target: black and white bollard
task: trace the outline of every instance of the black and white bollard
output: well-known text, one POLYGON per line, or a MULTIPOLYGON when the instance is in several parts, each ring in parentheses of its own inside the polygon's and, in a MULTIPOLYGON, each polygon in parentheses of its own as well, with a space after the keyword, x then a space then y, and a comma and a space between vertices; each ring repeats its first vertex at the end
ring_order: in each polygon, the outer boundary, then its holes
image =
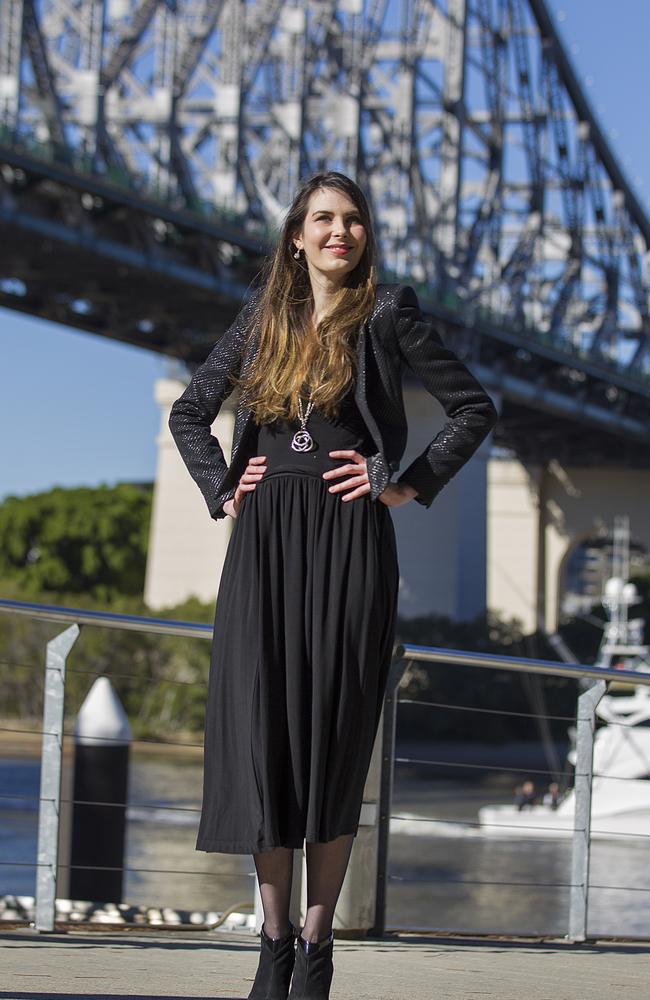
POLYGON ((128 779, 129 751, 132 735, 128 717, 108 678, 101 677, 96 680, 81 707, 75 726, 74 781, 70 860, 69 894, 71 899, 121 903, 122 897, 128 779))

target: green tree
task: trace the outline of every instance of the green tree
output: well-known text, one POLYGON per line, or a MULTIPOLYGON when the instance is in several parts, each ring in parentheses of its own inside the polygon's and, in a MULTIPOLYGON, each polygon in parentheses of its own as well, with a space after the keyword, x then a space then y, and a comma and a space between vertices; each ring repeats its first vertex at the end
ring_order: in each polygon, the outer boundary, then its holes
POLYGON ((119 596, 141 595, 143 590, 152 497, 152 485, 120 484, 112 487, 66 489, 58 487, 46 492, 25 497, 8 496, 0 506, 0 582, 14 584, 23 599, 34 599, 45 592, 87 595, 106 605, 119 596))
MULTIPOLYGON (((210 641, 205 639, 170 636, 87 624, 81 626, 81 632, 67 660, 65 711, 67 729, 71 727, 81 705, 95 679, 100 676, 109 677, 129 716, 137 737, 174 738, 174 734, 202 731, 210 658, 210 641)), ((21 726, 38 728, 42 711, 44 662, 47 642, 66 629, 65 624, 4 613, 0 618, 0 717, 5 720, 19 719, 21 726)), ((211 624, 214 618, 214 603, 202 603, 194 597, 173 608, 151 610, 139 597, 114 597, 110 610, 114 613, 211 624)), ((106 609, 103 603, 85 595, 43 592, 38 595, 38 603, 100 611, 106 609)), ((20 601, 24 596, 14 587, 4 584, 3 597, 20 601)))

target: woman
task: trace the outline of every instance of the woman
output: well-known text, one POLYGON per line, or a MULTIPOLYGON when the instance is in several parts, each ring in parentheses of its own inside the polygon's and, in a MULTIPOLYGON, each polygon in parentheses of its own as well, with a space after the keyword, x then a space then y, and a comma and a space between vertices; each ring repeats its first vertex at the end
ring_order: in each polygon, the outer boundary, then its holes
POLYGON ((275 253, 267 261, 262 283, 172 407, 169 426, 187 467, 201 489, 212 518, 235 518, 219 585, 206 716, 203 806, 197 844, 199 850, 254 854, 264 913, 259 961, 250 1000, 327 1000, 333 973, 333 917, 358 826, 365 781, 378 724, 393 647, 399 574, 391 509, 414 500, 426 507, 477 448, 497 419, 492 401, 421 313, 412 287, 376 283, 376 247, 368 204, 360 188, 344 174, 330 172, 313 175, 299 190, 288 212, 275 253), (389 481, 404 452, 407 432, 401 389, 401 370, 404 362, 420 377, 428 390, 440 400, 449 418, 444 428, 395 482, 389 481), (305 842, 308 908, 300 934, 288 920, 294 850, 305 842), (235 384, 240 388, 230 465, 209 427, 235 384))

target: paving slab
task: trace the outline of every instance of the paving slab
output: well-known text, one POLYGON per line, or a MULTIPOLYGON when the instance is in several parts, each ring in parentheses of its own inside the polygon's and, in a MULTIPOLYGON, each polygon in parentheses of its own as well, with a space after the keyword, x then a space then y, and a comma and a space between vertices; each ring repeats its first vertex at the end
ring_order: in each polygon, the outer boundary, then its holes
MULTIPOLYGON (((650 996, 650 943, 620 942, 594 942, 578 945, 550 940, 540 942, 439 937, 401 932, 381 940, 335 938, 335 970, 330 1000, 472 1000, 478 998, 517 1000, 647 1000, 650 996)), ((237 1000, 248 996, 256 969, 260 943, 249 935, 229 932, 119 932, 78 930, 44 935, 23 928, 0 933, 0 1000, 63 1000, 86 997, 96 1000, 120 1000, 125 997, 147 1000, 237 1000)))

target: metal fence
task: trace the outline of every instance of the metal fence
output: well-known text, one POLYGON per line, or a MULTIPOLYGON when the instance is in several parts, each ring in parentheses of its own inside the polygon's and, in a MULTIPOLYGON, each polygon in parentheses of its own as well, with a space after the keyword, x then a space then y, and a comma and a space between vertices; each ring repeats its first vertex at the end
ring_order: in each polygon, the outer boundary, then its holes
MULTIPOLYGON (((431 760, 417 760, 411 757, 395 757, 396 725, 399 707, 405 700, 398 697, 398 687, 408 665, 414 662, 474 667, 568 678, 578 682, 580 690, 576 708, 576 756, 574 774, 575 811, 571 841, 571 881, 561 887, 569 890, 569 904, 566 929, 568 939, 578 942, 586 941, 589 906, 591 839, 591 800, 593 778, 593 755, 596 726, 595 710, 610 682, 629 682, 636 685, 650 686, 650 674, 633 671, 607 669, 511 656, 502 656, 405 644, 396 648, 387 686, 382 733, 382 770, 379 817, 379 850, 376 893, 376 925, 372 932, 380 934, 385 930, 388 886, 400 878, 390 872, 389 844, 391 820, 401 820, 400 814, 392 812, 395 763, 410 765, 439 763, 431 760)), ((591 885, 591 888, 650 893, 650 887, 611 885, 591 885)), ((438 819, 421 818, 423 823, 440 823, 438 819)), ((435 707, 447 709, 461 707, 442 704, 435 707)), ((480 769, 486 765, 475 763, 470 766, 480 769)), ((531 774, 530 768, 521 768, 523 773, 531 774)), ((432 886, 440 880, 427 880, 432 886)))
MULTIPOLYGON (((378 831, 375 925, 368 933, 378 937, 386 932, 387 885, 400 877, 390 873, 389 854, 391 820, 400 820, 400 815, 392 812, 395 763, 405 766, 437 762, 395 756, 397 712, 402 701, 397 691, 408 665, 416 662, 471 667, 569 678, 579 683, 576 722, 576 757, 574 775, 575 812, 572 835, 572 857, 568 915, 565 935, 576 943, 587 939, 591 834, 591 805, 596 706, 611 681, 650 686, 650 674, 585 666, 511 656, 500 656, 398 643, 395 647, 385 697, 383 723, 378 738, 381 742, 381 773, 377 823, 378 831)), ((64 729, 64 705, 68 656, 80 632, 80 626, 97 626, 164 635, 212 639, 213 629, 209 625, 4 600, 0 600, 0 612, 69 626, 47 643, 46 653, 38 823, 38 842, 36 867, 36 930, 51 931, 54 927, 57 888, 59 829, 62 803, 61 784, 64 736, 69 735, 64 729)), ((597 886, 592 887, 650 891, 639 886, 597 886)), ((205 872, 207 876, 233 876, 233 872, 205 872)), ((156 738, 146 740, 164 745, 174 741, 156 738)), ((1 859, 2 866, 19 863, 9 859, 1 859)), ((423 824, 441 821, 422 817, 423 824)), ((254 878, 256 872, 236 873, 254 878)), ((458 708, 462 706, 436 705, 442 708, 458 708)))

